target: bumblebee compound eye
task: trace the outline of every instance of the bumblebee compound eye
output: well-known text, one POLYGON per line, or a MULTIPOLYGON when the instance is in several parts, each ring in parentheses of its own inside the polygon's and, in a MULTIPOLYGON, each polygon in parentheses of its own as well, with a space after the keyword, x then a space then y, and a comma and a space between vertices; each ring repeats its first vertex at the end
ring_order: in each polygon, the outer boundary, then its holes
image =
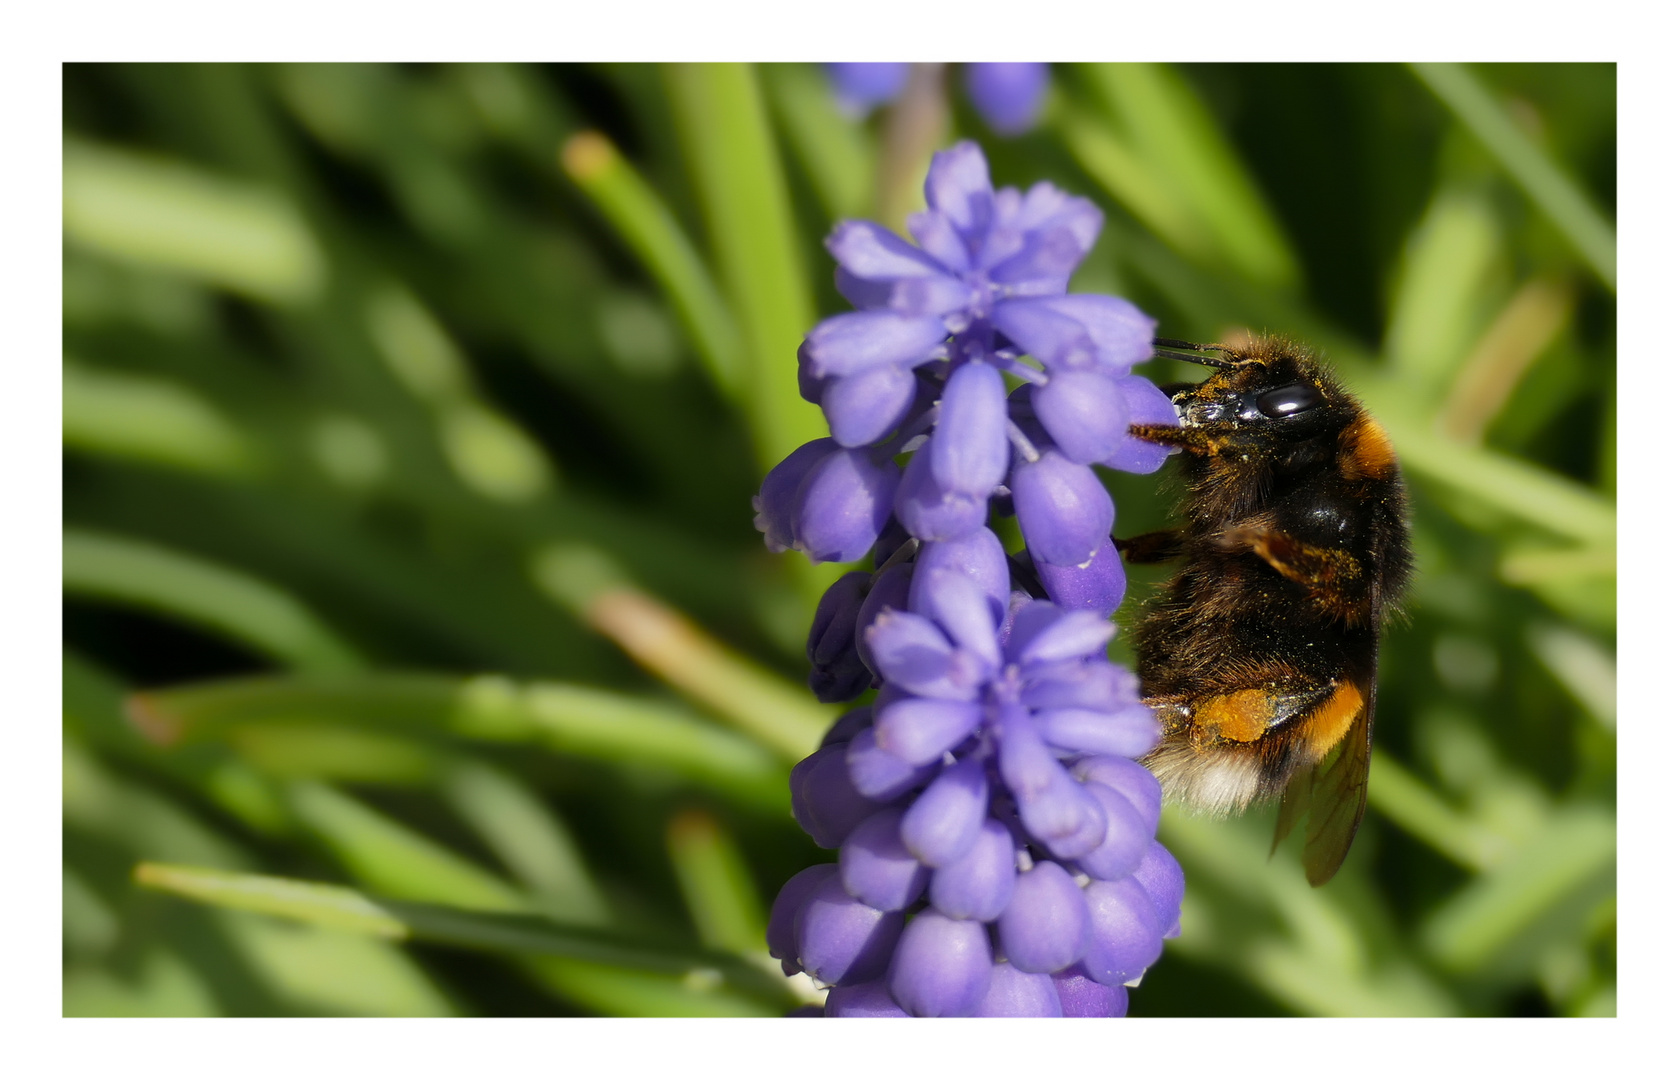
POLYGON ((1265 392, 1257 397, 1256 404, 1261 413, 1270 418, 1282 418, 1310 410, 1324 403, 1324 398, 1316 387, 1305 383, 1298 383, 1265 392))

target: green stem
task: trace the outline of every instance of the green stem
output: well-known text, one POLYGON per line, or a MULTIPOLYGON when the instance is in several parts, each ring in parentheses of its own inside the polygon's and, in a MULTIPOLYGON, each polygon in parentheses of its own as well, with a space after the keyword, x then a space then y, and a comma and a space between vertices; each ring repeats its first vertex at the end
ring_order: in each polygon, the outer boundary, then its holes
POLYGON ((594 202, 662 288, 684 324, 712 380, 725 397, 738 401, 746 388, 740 337, 718 290, 694 246, 664 202, 605 137, 593 131, 576 134, 562 147, 561 162, 565 171, 594 202))
POLYGON ((747 399, 760 464, 767 470, 800 445, 824 434, 819 412, 798 396, 796 353, 815 316, 808 283, 800 258, 789 197, 755 76, 750 67, 738 64, 677 64, 667 69, 670 94, 724 288, 743 330, 748 368, 747 399))

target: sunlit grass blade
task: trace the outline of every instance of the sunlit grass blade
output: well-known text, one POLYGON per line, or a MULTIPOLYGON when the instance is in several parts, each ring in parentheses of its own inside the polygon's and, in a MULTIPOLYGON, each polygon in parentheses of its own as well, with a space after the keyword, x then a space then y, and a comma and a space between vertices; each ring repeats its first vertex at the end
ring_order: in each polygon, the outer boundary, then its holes
POLYGON ((312 673, 356 670, 363 664, 356 651, 294 597, 272 585, 238 571, 137 540, 66 529, 63 544, 63 587, 72 594, 139 606, 210 629, 287 665, 312 673))
POLYGON ((765 952, 765 915, 744 858, 737 844, 714 815, 692 808, 678 813, 667 825, 666 842, 682 894, 702 942, 711 947, 733 952, 757 955, 765 952))
POLYGON ((1473 819, 1455 810, 1389 755, 1377 749, 1372 753, 1369 792, 1370 807, 1459 865, 1474 871, 1484 871, 1509 854, 1511 846, 1507 838, 1484 828, 1473 819))
POLYGON ((492 675, 471 679, 386 674, 338 679, 245 678, 193 685, 133 695, 126 709, 133 723, 153 740, 166 745, 232 739, 240 730, 308 724, 453 734, 463 738, 538 743, 564 755, 611 764, 665 770, 753 809, 784 814, 788 797, 784 759, 747 738, 716 726, 679 704, 616 691, 549 682, 521 683, 492 675))
POLYGON ((641 592, 615 589, 597 596, 588 609, 589 623, 615 641, 645 667, 792 760, 799 760, 813 751, 835 715, 833 709, 814 703, 803 689, 781 679, 724 646, 676 612, 641 592))
POLYGON ((534 915, 467 910, 432 904, 371 898, 349 888, 258 875, 234 874, 195 867, 143 863, 135 869, 140 884, 203 902, 394 938, 426 941, 519 956, 559 956, 617 968, 674 975, 700 986, 722 986, 770 1006, 790 1007, 791 998, 782 981, 733 956, 682 944, 593 927, 570 925, 534 915))
POLYGON ((70 240, 116 257, 192 276, 264 300, 285 303, 305 302, 320 293, 328 270, 320 248, 295 208, 267 191, 207 173, 183 163, 154 159, 73 140, 66 143, 63 168, 63 208, 65 233, 70 240))
POLYGON ((503 880, 460 855, 361 802, 325 784, 301 782, 292 786, 289 802, 298 819, 315 834, 354 877, 380 893, 399 898, 448 903, 489 910, 529 910, 528 898, 503 880))
POLYGON ((1489 978, 1520 973, 1535 960, 1538 943, 1558 936, 1573 937, 1572 931, 1615 886, 1615 825, 1612 816, 1597 807, 1556 812, 1526 848, 1470 884, 1427 919, 1420 930, 1420 940, 1447 970, 1489 978))
POLYGON ((725 397, 738 401, 746 391, 746 369, 739 332, 698 252, 664 202, 603 135, 592 131, 573 135, 561 149, 560 160, 565 171, 591 199, 661 287, 682 322, 711 379, 725 397))
POLYGON ((1578 251, 1584 260, 1613 293, 1616 285, 1616 242, 1614 229, 1584 195, 1577 184, 1523 133, 1468 69, 1461 64, 1419 63, 1411 65, 1420 80, 1446 104, 1578 251))
MULTIPOLYGON (((1186 253, 1202 250, 1254 283, 1286 289, 1298 284, 1300 273, 1288 243, 1242 161, 1182 75, 1164 64, 1106 64, 1084 67, 1089 84, 1118 125, 1116 133, 1156 181, 1150 206, 1165 198, 1176 205, 1171 217, 1157 216, 1158 221, 1194 222, 1193 231, 1181 227, 1171 234, 1191 243, 1186 253)), ((1114 168, 1103 168, 1104 176, 1115 177, 1114 168)))
POLYGON ((192 389, 158 378, 94 369, 66 357, 63 372, 63 440, 67 449, 119 459, 156 464, 210 474, 239 475, 250 473, 262 460, 254 443, 217 406, 192 389))
POLYGON ((831 220, 860 216, 866 212, 874 166, 874 148, 863 126, 840 113, 831 90, 815 66, 800 64, 772 64, 759 69, 766 86, 768 100, 786 143, 792 147, 831 220))
POLYGON ((544 912, 564 921, 595 925, 610 921, 609 906, 595 883, 567 824, 544 803, 540 796, 515 777, 499 769, 467 759, 456 765, 445 779, 444 792, 452 806, 528 890, 544 912))
POLYGON ((1495 310, 1494 268, 1502 253, 1497 220, 1490 202, 1476 193, 1448 190, 1439 194, 1410 234, 1400 265, 1383 350, 1389 363, 1405 379, 1417 381, 1417 394, 1432 404, 1443 394, 1495 310))
POLYGON ((809 282, 801 262, 785 181, 754 71, 744 64, 674 64, 666 71, 671 101, 708 228, 710 244, 723 286, 740 326, 747 356, 747 403, 760 465, 767 470, 797 446, 824 434, 819 412, 798 396, 796 351, 815 320, 809 282))

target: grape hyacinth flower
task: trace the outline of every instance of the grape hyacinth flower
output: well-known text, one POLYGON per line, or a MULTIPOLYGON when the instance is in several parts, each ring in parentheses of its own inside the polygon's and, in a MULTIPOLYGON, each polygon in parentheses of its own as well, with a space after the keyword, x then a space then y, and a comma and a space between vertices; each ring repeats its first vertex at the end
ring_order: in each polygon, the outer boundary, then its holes
POLYGON ((814 561, 871 561, 838 579, 820 601, 807 643, 812 689, 822 701, 850 701, 873 686, 874 700, 845 713, 791 776, 794 817, 819 846, 838 852, 837 862, 805 869, 786 884, 771 911, 770 953, 829 989, 825 1015, 1116 1016, 1177 925, 1184 876, 1155 835, 1162 791, 1137 760, 1159 737, 1155 712, 1138 700, 1137 678, 1105 657, 1126 580, 1110 535, 1115 507, 1091 466, 1152 472, 1165 453, 1128 435, 1131 423, 1176 423, 1170 402, 1129 367, 1152 354, 1153 322, 1122 299, 1065 293, 1068 279, 1102 224, 1093 205, 1041 183, 1026 192, 993 189, 979 148, 967 142, 936 156, 926 183, 928 210, 909 220, 915 246, 870 222, 843 222, 829 239, 840 290, 859 310, 823 321, 799 350, 801 390, 824 410, 832 434, 802 446, 769 473, 753 505, 769 548, 802 550, 814 561), (1010 556, 990 521, 1016 516, 1025 549, 1010 556))
MULTIPOLYGON (((1012 137, 1034 128, 1042 112, 1050 81, 1049 64, 1038 62, 1013 62, 1009 63, 970 63, 965 65, 965 84, 969 99, 989 127, 998 135, 1012 137)), ((838 105, 848 116, 861 117, 879 105, 897 100, 908 83, 910 64, 898 62, 830 63, 824 65, 838 105)))

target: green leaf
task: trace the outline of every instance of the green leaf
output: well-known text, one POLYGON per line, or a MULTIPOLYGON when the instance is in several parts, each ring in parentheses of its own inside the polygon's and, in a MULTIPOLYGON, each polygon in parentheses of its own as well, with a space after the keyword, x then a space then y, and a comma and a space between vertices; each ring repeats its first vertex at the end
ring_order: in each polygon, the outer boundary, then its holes
POLYGON ((326 278, 327 264, 313 236, 294 207, 265 190, 209 174, 190 166, 101 147, 73 139, 66 141, 63 164, 63 221, 67 238, 114 257, 185 274, 268 301, 291 304, 309 301, 321 291, 326 278))
POLYGON ((737 844, 714 816, 696 809, 679 812, 668 825, 666 840, 681 891, 702 941, 710 947, 746 954, 762 955, 766 929, 765 915, 744 858, 737 844))
POLYGON ((1594 208, 1575 182, 1526 136, 1464 65, 1443 63, 1420 63, 1411 65, 1420 80, 1444 102, 1570 242, 1612 293, 1616 285, 1616 241, 1613 227, 1594 208))
POLYGON ((392 938, 420 940, 518 956, 558 956, 617 969, 673 975, 697 988, 710 986, 735 992, 768 1006, 791 1007, 791 996, 784 981, 731 955, 601 928, 571 925, 534 915, 467 910, 422 903, 369 898, 352 889, 259 875, 231 874, 192 867, 143 864, 136 868, 136 880, 146 886, 204 902, 392 938))
POLYGON ((796 352, 815 320, 809 282, 801 262, 789 197, 754 72, 746 64, 672 64, 667 70, 670 97, 707 224, 711 247, 727 297, 741 327, 747 363, 747 401, 760 467, 769 469, 799 445, 825 434, 819 411, 798 396, 796 352))
POLYGON ((255 470, 261 458, 256 446, 221 410, 195 390, 161 379, 93 369, 66 356, 63 369, 63 442, 71 450, 122 460, 139 461, 213 475, 245 476, 255 470))
POLYGON ((678 222, 659 196, 605 137, 593 131, 572 136, 561 151, 561 162, 566 172, 595 204, 657 282, 680 318, 712 381, 727 399, 740 400, 746 389, 740 335, 705 264, 678 222))
POLYGON ((349 671, 363 664, 354 650, 293 596, 241 572, 137 540, 66 528, 63 543, 63 578, 66 592, 136 605, 210 629, 300 670, 319 672, 349 671))

